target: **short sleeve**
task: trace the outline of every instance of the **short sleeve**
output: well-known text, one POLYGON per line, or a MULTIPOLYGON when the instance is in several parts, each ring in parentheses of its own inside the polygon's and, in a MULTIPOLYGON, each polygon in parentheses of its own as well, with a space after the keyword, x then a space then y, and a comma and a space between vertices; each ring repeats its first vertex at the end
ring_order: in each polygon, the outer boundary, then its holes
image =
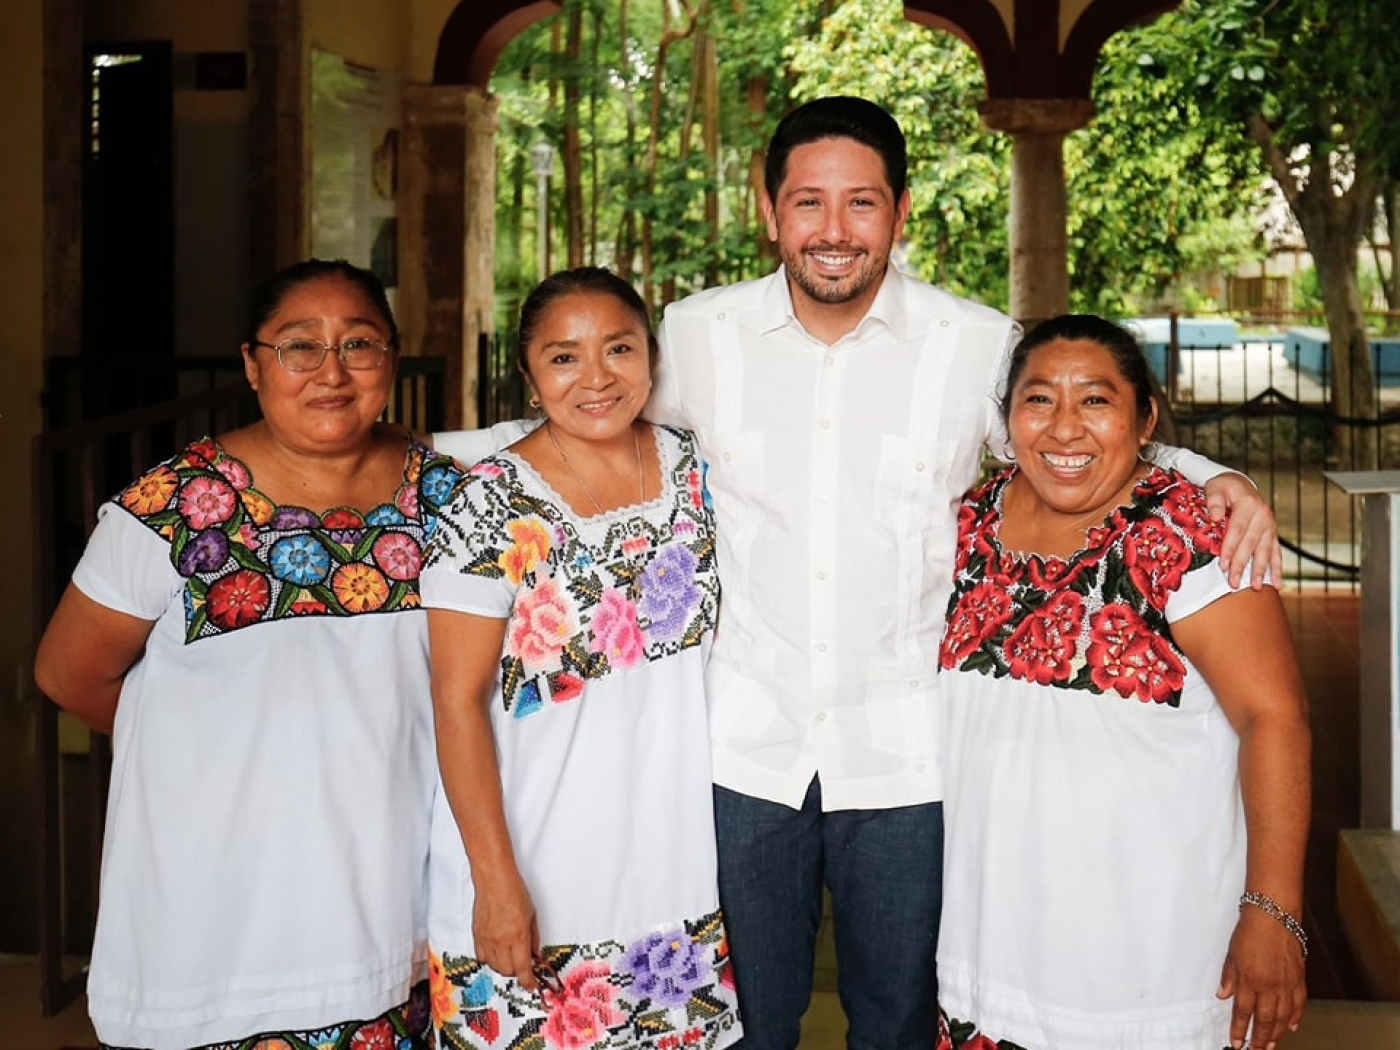
POLYGON ((420 594, 424 606, 501 619, 507 618, 523 575, 548 554, 551 532, 536 516, 516 513, 502 481, 501 467, 490 458, 473 467, 442 511, 427 550, 420 576, 420 594))
POLYGON ((434 450, 451 456, 465 466, 469 466, 500 451, 531 432, 538 425, 535 421, 520 419, 497 423, 488 428, 469 430, 436 432, 432 436, 434 450))
POLYGON ((108 503, 99 508, 97 525, 72 576, 72 583, 87 597, 106 608, 148 621, 158 620, 180 596, 186 582, 176 571, 170 560, 170 546, 164 539, 119 505, 108 503))
POLYGON ((676 325, 671 307, 667 307, 657 334, 659 351, 653 372, 653 385, 644 413, 645 418, 652 423, 676 426, 687 426, 673 357, 678 351, 675 329, 676 325))

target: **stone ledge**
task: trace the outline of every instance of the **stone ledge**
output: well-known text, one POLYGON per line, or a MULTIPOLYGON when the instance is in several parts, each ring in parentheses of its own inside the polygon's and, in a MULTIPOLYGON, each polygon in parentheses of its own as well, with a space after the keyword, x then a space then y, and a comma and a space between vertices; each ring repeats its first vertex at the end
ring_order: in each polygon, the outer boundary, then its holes
POLYGON ((1349 944, 1373 994, 1380 1000, 1400 1001, 1400 832, 1374 829, 1348 829, 1339 832, 1336 894, 1339 916, 1349 944))

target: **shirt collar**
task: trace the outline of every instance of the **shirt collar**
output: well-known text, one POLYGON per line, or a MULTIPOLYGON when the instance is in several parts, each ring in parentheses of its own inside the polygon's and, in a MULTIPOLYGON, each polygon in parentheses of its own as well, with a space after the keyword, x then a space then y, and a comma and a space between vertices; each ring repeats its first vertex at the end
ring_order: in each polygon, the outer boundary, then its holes
MULTIPOLYGON (((903 340, 907 337, 909 322, 903 276, 891 261, 875 298, 866 314, 861 320, 851 334, 859 333, 873 324, 883 325, 896 339, 903 340)), ((790 326, 806 333, 794 311, 785 267, 780 267, 765 293, 761 315, 766 319, 763 329, 765 334, 790 326)))

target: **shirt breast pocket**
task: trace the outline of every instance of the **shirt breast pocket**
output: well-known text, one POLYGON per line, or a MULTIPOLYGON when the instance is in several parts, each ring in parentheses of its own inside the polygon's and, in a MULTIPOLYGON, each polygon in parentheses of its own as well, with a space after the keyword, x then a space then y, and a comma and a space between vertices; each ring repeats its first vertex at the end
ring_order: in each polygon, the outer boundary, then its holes
POLYGON ((960 450, 958 442, 919 442, 902 436, 886 435, 882 441, 876 476, 876 497, 885 516, 905 526, 927 525, 930 516, 938 514, 941 506, 945 514, 950 498, 961 494, 963 485, 952 491, 960 450))
POLYGON ((764 434, 759 430, 718 431, 711 442, 706 479, 718 514, 725 512, 725 496, 733 494, 751 500, 764 492, 766 474, 764 434))

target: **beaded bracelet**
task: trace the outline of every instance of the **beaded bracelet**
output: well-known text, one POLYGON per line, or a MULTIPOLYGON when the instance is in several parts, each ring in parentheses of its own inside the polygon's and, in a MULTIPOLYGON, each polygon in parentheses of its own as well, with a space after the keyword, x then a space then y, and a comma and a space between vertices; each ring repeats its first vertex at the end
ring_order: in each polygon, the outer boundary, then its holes
POLYGON ((1241 895, 1239 906, 1242 911, 1246 904, 1260 909, 1283 925, 1299 942, 1304 960, 1308 958, 1308 938, 1300 922, 1284 909, 1272 898, 1259 892, 1247 891, 1241 895))

